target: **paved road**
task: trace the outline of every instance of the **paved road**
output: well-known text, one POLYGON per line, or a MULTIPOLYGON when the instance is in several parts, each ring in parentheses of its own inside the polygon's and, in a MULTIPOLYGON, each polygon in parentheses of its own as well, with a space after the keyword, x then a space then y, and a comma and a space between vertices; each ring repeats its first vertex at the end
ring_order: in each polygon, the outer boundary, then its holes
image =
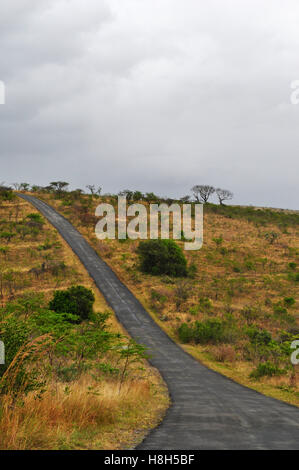
POLYGON ((161 425, 152 431, 138 448, 163 450, 176 449, 299 449, 299 408, 294 407, 264 396, 252 390, 242 386, 207 368, 188 355, 163 332, 129 290, 124 286, 113 272, 95 252, 80 234, 66 219, 45 203, 31 196, 22 195, 22 197, 33 204, 53 225, 68 243, 84 265, 120 321, 132 337, 149 347, 152 355, 150 362, 159 369, 169 388, 173 403, 161 425))

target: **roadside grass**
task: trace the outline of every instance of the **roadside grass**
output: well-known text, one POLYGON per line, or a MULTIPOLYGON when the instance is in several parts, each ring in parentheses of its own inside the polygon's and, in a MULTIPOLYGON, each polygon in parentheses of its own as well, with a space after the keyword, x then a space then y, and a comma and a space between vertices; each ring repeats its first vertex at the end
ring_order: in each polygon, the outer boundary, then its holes
POLYGON ((117 382, 103 380, 100 384, 87 376, 82 376, 79 380, 69 386, 59 383, 52 383, 42 397, 37 399, 35 394, 31 393, 24 397, 21 402, 14 403, 12 396, 4 396, 1 402, 0 427, 0 448, 14 450, 42 450, 51 449, 55 450, 78 449, 117 449, 132 448, 142 440, 148 429, 157 424, 157 417, 162 418, 166 404, 165 391, 160 389, 161 385, 158 376, 151 378, 151 382, 147 379, 126 382, 120 393, 117 382))
MULTIPOLYGON (((55 359, 55 369, 45 354, 39 362, 39 377, 44 384, 37 390, 25 392, 12 388, 2 391, 0 397, 0 450, 37 449, 120 449, 133 447, 140 442, 148 431, 159 423, 169 405, 169 399, 167 389, 158 372, 143 360, 139 366, 130 365, 121 388, 118 370, 121 366, 118 356, 112 351, 106 351, 88 364, 87 371, 69 380, 63 376, 59 378, 55 371, 64 368, 71 371, 72 362, 66 355, 55 359)), ((17 199, 0 203, 0 233, 14 233, 10 240, 2 238, 0 242, 0 270, 0 307, 4 308, 25 298, 32 299, 39 293, 43 296, 42 304, 47 305, 56 289, 65 289, 78 284, 92 290, 95 296, 94 312, 108 312, 109 308, 105 300, 76 256, 54 228, 44 218, 42 226, 27 225, 29 214, 36 214, 39 218, 39 214, 29 203, 17 199)), ((128 336, 111 312, 106 322, 108 331, 114 334, 128 336)), ((12 312, 10 316, 21 315, 16 317, 23 321, 24 315, 12 312)), ((30 363, 27 370, 31 371, 30 363)))
MULTIPOLYGON (((111 202, 116 206, 115 198, 94 198, 84 195, 79 200, 65 204, 66 195, 59 199, 54 194, 41 194, 40 196, 68 218, 89 241, 102 258, 109 264, 119 277, 132 291, 162 328, 176 341, 204 363, 237 381, 268 395, 299 405, 298 366, 291 367, 289 343, 299 337, 298 283, 299 279, 299 216, 297 212, 230 206, 219 207, 208 203, 204 208, 204 243, 201 250, 185 252, 188 264, 194 266, 192 276, 181 279, 163 275, 154 276, 140 272, 137 250, 139 241, 127 240, 121 243, 117 240, 98 241, 94 232, 97 219, 94 215, 96 206, 101 202, 111 202), (189 328, 197 324, 209 323, 210 319, 216 319, 223 325, 228 325, 229 334, 219 342, 208 341, 204 344, 196 343, 194 338, 185 344, 180 340, 179 330, 183 323, 189 328), (283 374, 275 376, 263 376, 256 379, 250 376, 259 365, 269 361, 277 371, 283 370, 283 374), (269 333, 271 338, 269 344, 256 344, 250 336, 250 330, 257 330, 263 336, 269 333)), ((183 246, 183 242, 179 240, 178 245, 183 246)))

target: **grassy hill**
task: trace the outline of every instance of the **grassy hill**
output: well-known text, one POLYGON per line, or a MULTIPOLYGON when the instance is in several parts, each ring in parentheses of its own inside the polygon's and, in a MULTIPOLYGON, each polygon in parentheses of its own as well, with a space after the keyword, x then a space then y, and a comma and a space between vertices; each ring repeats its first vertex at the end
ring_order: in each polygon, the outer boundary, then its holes
POLYGON ((0 339, 4 341, 6 348, 6 364, 0 367, 0 449, 119 449, 133 446, 141 440, 148 429, 157 425, 168 405, 167 391, 158 373, 145 362, 140 354, 138 365, 131 364, 124 372, 125 360, 121 351, 130 341, 78 259, 52 226, 29 204, 11 194, 0 193, 0 339), (78 284, 93 292, 95 299, 92 318, 83 322, 67 321, 65 315, 54 312, 48 307, 56 290, 64 291, 78 284), (125 379, 121 382, 123 371, 125 379))
POLYGON ((204 363, 237 381, 271 396, 299 405, 298 366, 293 366, 290 361, 292 340, 299 338, 298 288, 299 284, 299 214, 294 211, 208 204, 204 205, 204 243, 201 250, 185 252, 189 268, 189 277, 175 278, 166 275, 154 276, 141 272, 137 248, 140 241, 97 240, 94 230, 97 219, 94 215, 96 206, 101 202, 111 202, 116 208, 116 197, 99 197, 83 195, 78 192, 44 194, 38 194, 62 213, 75 225, 143 304, 164 330, 184 348, 204 363))

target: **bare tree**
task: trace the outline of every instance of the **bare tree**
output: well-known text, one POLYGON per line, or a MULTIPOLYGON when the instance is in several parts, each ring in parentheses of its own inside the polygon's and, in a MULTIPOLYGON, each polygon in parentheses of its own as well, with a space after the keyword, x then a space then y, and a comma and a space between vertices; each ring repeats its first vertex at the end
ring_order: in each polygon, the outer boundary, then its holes
POLYGON ((196 185, 192 187, 191 190, 197 202, 201 202, 205 203, 208 202, 209 197, 215 192, 215 188, 213 186, 207 185, 196 185))
POLYGON ((216 192, 220 205, 223 205, 223 201, 227 200, 231 200, 233 198, 233 194, 231 191, 219 188, 218 189, 217 187, 216 192))
POLYGON ((87 187, 85 188, 89 189, 89 190, 92 196, 93 195, 94 195, 96 191, 95 186, 96 185, 89 185, 91 184, 85 186, 87 187))

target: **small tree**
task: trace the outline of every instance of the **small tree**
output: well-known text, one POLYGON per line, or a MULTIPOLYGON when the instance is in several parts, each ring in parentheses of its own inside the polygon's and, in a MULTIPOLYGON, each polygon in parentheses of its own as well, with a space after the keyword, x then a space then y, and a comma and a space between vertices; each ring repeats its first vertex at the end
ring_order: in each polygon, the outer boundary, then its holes
POLYGON ((213 186, 207 185, 196 185, 191 188, 191 190, 192 192, 196 201, 205 203, 208 202, 209 199, 211 195, 215 192, 215 188, 213 186))
POLYGON ((146 347, 142 345, 137 343, 133 339, 129 339, 126 345, 121 344, 115 349, 117 349, 121 359, 124 363, 120 378, 119 391, 120 393, 125 376, 130 365, 134 363, 142 363, 143 360, 149 357, 146 352, 146 347))
POLYGON ((217 187, 216 192, 220 205, 223 205, 223 201, 227 200, 231 200, 233 198, 233 194, 231 191, 219 188, 218 189, 217 187))
POLYGON ((165 274, 173 276, 187 276, 187 262, 182 250, 178 244, 173 240, 163 240, 160 239, 156 240, 149 240, 140 242, 137 251, 140 257, 141 267, 141 271, 155 275, 165 274))

